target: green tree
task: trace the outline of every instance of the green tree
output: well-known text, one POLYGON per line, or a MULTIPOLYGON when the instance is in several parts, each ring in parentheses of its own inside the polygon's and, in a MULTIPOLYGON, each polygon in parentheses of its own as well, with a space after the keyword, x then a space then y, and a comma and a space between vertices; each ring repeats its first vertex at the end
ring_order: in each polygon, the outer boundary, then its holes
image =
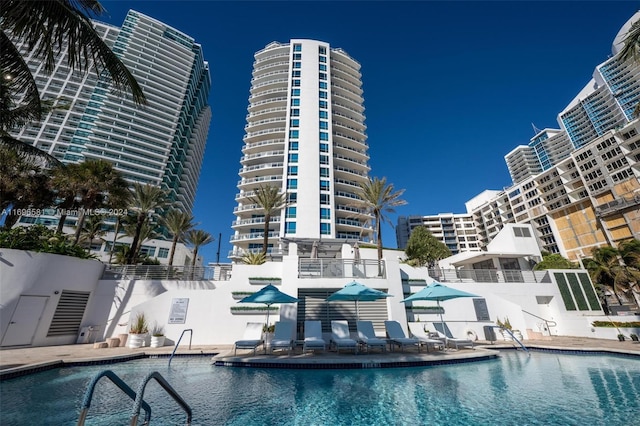
MULTIPOLYGON (((103 222, 105 215, 91 215, 82 223, 82 227, 77 234, 79 237, 77 242, 74 242, 74 245, 79 243, 81 246, 85 246, 88 253, 91 249, 92 242, 97 239, 104 241, 103 237, 106 233, 103 222)), ((75 226, 78 228, 79 224, 75 226)))
POLYGON ((594 284, 602 288, 610 290, 617 298, 621 305, 620 293, 634 300, 638 291, 638 284, 640 281, 640 272, 635 267, 626 265, 624 261, 624 256, 632 262, 637 244, 630 241, 627 245, 621 243, 622 250, 609 246, 600 247, 593 250, 591 258, 584 259, 583 263, 588 271, 594 284))
POLYGON ((451 256, 451 252, 446 245, 433 236, 425 226, 417 226, 411 233, 405 252, 407 256, 407 263, 413 266, 426 266, 433 267, 438 260, 451 256))
POLYGON ((404 189, 395 191, 393 184, 387 184, 386 177, 379 179, 370 177, 367 182, 361 183, 357 194, 361 201, 359 205, 374 217, 376 229, 376 235, 378 255, 378 259, 381 260, 383 255, 382 250, 382 232, 381 227, 383 221, 390 222, 384 213, 395 213, 395 207, 401 206, 408 203, 400 198, 404 192, 404 189))
POLYGON ((271 217, 286 205, 286 194, 280 192, 279 187, 267 185, 266 186, 260 185, 260 187, 255 190, 255 195, 248 198, 251 202, 258 205, 264 211, 264 226, 263 247, 262 252, 266 257, 268 246, 269 230, 271 217))
POLYGON ((559 254, 543 253, 543 257, 542 261, 536 264, 533 269, 537 271, 539 270, 558 269, 575 269, 579 266, 569 261, 569 260, 563 257, 559 254))
POLYGON ((161 221, 162 223, 167 229, 172 236, 172 243, 168 263, 169 266, 173 265, 175 250, 177 243, 184 241, 184 235, 195 226, 193 222, 194 218, 191 214, 175 209, 169 211, 165 217, 161 221))
POLYGON ((166 192, 162 189, 154 185, 135 183, 132 191, 130 209, 135 213, 135 226, 133 234, 132 248, 129 252, 128 261, 127 263, 132 264, 136 258, 141 234, 144 225, 156 214, 156 210, 166 207, 166 192))
POLYGON ((214 241, 214 237, 206 231, 196 229, 192 229, 185 233, 185 239, 188 244, 193 247, 193 252, 191 266, 194 267, 195 265, 200 247, 209 244, 214 241))

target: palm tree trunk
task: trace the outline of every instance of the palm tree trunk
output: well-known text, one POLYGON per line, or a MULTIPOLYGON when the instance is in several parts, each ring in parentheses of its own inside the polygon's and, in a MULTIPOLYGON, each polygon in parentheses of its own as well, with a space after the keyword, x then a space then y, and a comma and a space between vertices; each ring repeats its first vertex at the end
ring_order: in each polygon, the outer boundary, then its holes
POLYGON ((137 219, 136 229, 132 243, 128 255, 127 260, 127 264, 132 264, 136 258, 137 252, 137 246, 139 242, 140 236, 141 231, 145 221, 146 217, 143 213, 139 213, 137 219))
POLYGON ((265 218, 264 234, 263 241, 263 248, 262 253, 266 256, 267 252, 269 231, 270 219, 270 215, 266 213, 265 218))
POLYGON ((79 241, 82 230, 83 224, 84 226, 85 216, 84 209, 81 209, 80 212, 77 223, 74 238, 73 245, 77 245, 79 241))
POLYGON ((61 235, 63 232, 64 223, 66 220, 67 215, 65 214, 61 214, 59 221, 57 226, 56 233, 57 234, 61 235))
POLYGON ((382 246, 381 225, 380 214, 376 215, 376 225, 377 243, 378 265, 378 275, 382 277, 382 259, 383 255, 382 246))
POLYGON ((113 252, 114 254, 116 242, 119 230, 120 222, 120 216, 116 216, 116 222, 115 231, 109 258, 109 264, 113 263, 112 262, 113 252))
POLYGON ((172 266, 175 252, 175 250, 177 243, 178 237, 177 235, 173 238, 172 242, 172 246, 170 252, 168 264, 168 266, 172 266))

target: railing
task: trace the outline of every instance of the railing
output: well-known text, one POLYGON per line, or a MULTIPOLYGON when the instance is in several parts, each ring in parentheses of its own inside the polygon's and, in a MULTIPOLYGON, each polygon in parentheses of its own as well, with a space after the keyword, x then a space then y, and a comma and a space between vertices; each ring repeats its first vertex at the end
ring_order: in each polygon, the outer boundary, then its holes
POLYGON ((530 271, 512 270, 484 269, 429 269, 429 276, 440 282, 484 282, 503 283, 508 282, 519 283, 552 283, 549 271, 530 271))
POLYGON ((184 329, 181 334, 174 348, 170 357, 169 356, 168 366, 170 366, 171 362, 180 343, 183 336, 184 336, 185 332, 190 332, 189 349, 190 351, 191 347, 193 334, 193 330, 191 329, 184 329))
POLYGON ((158 372, 151 372, 143 380, 138 389, 137 396, 135 400, 130 421, 130 426, 136 426, 141 406, 144 402, 142 398, 147 384, 151 379, 155 379, 160 385, 181 407, 185 412, 187 416, 186 424, 187 426, 191 425, 192 417, 192 409, 185 401, 158 372))
POLYGON ((506 331, 511 337, 513 341, 517 342, 528 355, 530 355, 529 351, 528 350, 524 344, 517 338, 511 330, 500 326, 495 325, 494 328, 498 328, 502 330, 502 331, 506 331))
POLYGON ((179 266, 157 265, 107 265, 102 277, 103 280, 135 279, 146 280, 160 280, 160 279, 185 281, 186 280, 213 280, 215 276, 216 267, 206 266, 179 266))
POLYGON ((365 259, 363 260, 341 259, 312 259, 300 258, 298 268, 298 278, 386 278, 386 267, 384 260, 365 259))
MULTIPOLYGON (((110 380, 121 390, 134 401, 137 401, 137 394, 118 376, 110 370, 106 370, 97 374, 88 385, 83 399, 83 403, 79 418, 77 425, 79 426, 83 426, 85 423, 91 403, 96 384, 102 377, 106 377, 110 380)), ((151 416, 151 408, 141 397, 138 406, 138 414, 139 416, 140 406, 144 409, 146 414, 145 419, 145 424, 149 423, 151 416)))
POLYGON ((550 335, 550 328, 552 327, 556 327, 558 323, 552 320, 548 320, 544 318, 524 310, 521 311, 525 313, 539 319, 543 321, 545 325, 545 331, 548 331, 550 335))

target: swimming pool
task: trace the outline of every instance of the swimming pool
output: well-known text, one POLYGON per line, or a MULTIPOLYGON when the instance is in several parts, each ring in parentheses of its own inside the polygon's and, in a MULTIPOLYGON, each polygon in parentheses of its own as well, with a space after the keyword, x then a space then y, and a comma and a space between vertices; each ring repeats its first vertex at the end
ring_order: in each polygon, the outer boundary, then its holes
MULTIPOLYGON (((495 360, 432 367, 354 370, 292 370, 214 367, 209 358, 179 358, 172 361, 171 368, 167 368, 167 359, 147 359, 109 365, 56 369, 0 382, 0 424, 5 425, 76 425, 87 383, 99 372, 108 369, 113 371, 135 390, 149 371, 159 371, 193 408, 193 425, 395 425, 399 424, 434 425, 521 425, 629 425, 635 421, 640 407, 640 358, 598 355, 574 355, 534 352, 529 356, 522 352, 505 351, 495 360)), ((87 421, 88 425, 127 425, 133 403, 104 378, 98 383, 87 421)), ((184 424, 185 414, 154 381, 149 383, 144 398, 152 406, 152 425, 169 425, 184 424)))

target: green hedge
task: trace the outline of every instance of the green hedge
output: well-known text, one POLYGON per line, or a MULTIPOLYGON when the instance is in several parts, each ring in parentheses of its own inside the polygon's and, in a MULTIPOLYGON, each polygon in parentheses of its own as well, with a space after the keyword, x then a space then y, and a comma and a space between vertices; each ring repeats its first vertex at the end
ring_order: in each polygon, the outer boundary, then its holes
POLYGON ((607 321, 596 321, 592 322, 592 327, 599 327, 620 328, 640 328, 640 321, 623 322, 607 321))

